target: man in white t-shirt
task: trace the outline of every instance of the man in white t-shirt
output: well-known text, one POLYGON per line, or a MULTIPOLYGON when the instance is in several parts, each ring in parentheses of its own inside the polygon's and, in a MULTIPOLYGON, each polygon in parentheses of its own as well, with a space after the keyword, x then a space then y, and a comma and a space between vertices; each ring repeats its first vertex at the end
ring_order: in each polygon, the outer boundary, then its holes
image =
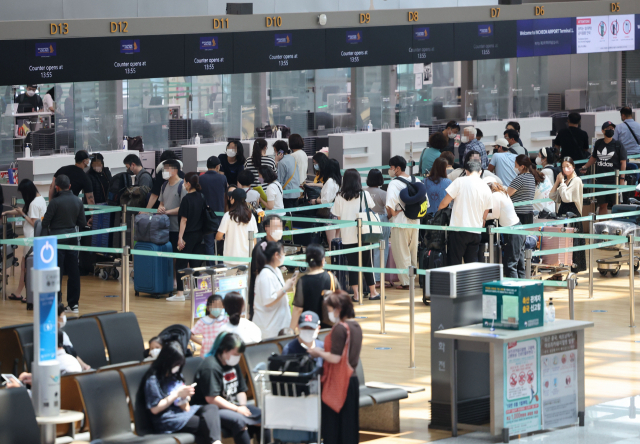
MULTIPOLYGON (((404 213, 405 204, 400 198, 400 192, 408 186, 400 180, 391 180, 388 186, 386 197, 386 211, 390 221, 399 224, 416 224, 416 229, 391 227, 391 231, 390 242, 394 260, 398 269, 406 269, 411 265, 418 268, 417 254, 419 239, 419 220, 415 219, 408 219, 404 213)), ((409 181, 416 180, 405 173, 407 162, 402 156, 394 156, 389 161, 389 173, 390 177, 402 177, 409 181)), ((409 289, 409 278, 408 274, 399 274, 398 278, 403 289, 409 289)))
MULTIPOLYGON (((466 175, 454 181, 446 189, 446 195, 439 204, 439 209, 444 209, 453 201, 453 205, 450 226, 459 227, 482 228, 489 212, 492 207, 492 194, 489 188, 480 176, 482 169, 480 162, 470 161, 465 165, 466 175)), ((449 231, 448 236, 448 265, 457 265, 462 263, 464 258, 464 263, 478 262, 478 249, 481 238, 481 234, 477 232, 449 231)))

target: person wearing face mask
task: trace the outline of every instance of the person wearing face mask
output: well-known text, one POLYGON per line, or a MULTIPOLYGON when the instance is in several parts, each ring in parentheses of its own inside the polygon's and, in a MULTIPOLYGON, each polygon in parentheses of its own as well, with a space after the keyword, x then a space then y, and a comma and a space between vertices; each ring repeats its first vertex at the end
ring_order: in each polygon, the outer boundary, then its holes
POLYGON ((200 405, 190 402, 196 393, 193 385, 185 385, 182 370, 186 360, 180 342, 172 341, 164 345, 157 357, 150 366, 141 383, 140 398, 139 402, 149 410, 149 418, 154 432, 159 434, 170 433, 189 433, 195 435, 197 443, 207 443, 220 444, 221 434, 220 416, 218 407, 214 405, 200 405))
POLYGON ((263 337, 268 338, 276 337, 280 329, 289 327, 291 322, 291 313, 288 301, 287 293, 294 288, 298 273, 294 273, 293 277, 285 281, 280 268, 284 263, 285 257, 284 248, 280 242, 268 242, 264 250, 265 260, 266 262, 255 281, 254 311, 253 322, 261 329, 263 337))
POLYGON ((426 174, 430 171, 435 160, 436 159, 441 156, 442 152, 449 152, 445 151, 448 145, 448 139, 443 133, 437 132, 431 135, 429 139, 428 147, 424 149, 420 157, 419 170, 420 174, 424 176, 426 174))
POLYGON ((464 155, 459 157, 463 158, 467 153, 472 151, 476 152, 480 154, 482 168, 485 169, 488 167, 489 162, 486 150, 484 144, 476 139, 477 131, 474 127, 465 127, 463 131, 463 136, 461 142, 465 144, 464 155))
POLYGON ((145 358, 144 361, 151 361, 157 359, 158 356, 161 350, 163 345, 163 341, 161 337, 157 336, 149 339, 149 348, 144 351, 145 358))
MULTIPOLYGON (((301 354, 307 353, 308 350, 313 348, 324 349, 324 341, 317 339, 321 326, 320 319, 317 313, 310 311, 304 311, 298 317, 294 315, 299 330, 298 337, 285 345, 282 351, 282 355, 301 354)), ((321 356, 315 359, 317 367, 321 367, 323 364, 321 356)))
POLYGON ((457 143, 456 138, 460 131, 460 127, 458 123, 454 120, 447 122, 445 129, 442 132, 448 140, 448 145, 446 150, 452 152, 454 156, 458 155, 456 143, 457 143))
MULTIPOLYGON (((267 210, 282 210, 285 208, 284 204, 283 189, 279 181, 277 174, 267 165, 260 167, 259 180, 265 192, 267 199, 265 200, 260 196, 260 204, 267 210)), ((284 211, 274 213, 283 216, 287 213, 284 211)))
POLYGON ((178 164, 178 174, 179 178, 184 178, 185 174, 182 170, 182 162, 177 157, 175 151, 169 149, 164 151, 163 151, 160 157, 160 162, 156 168, 156 173, 147 205, 147 208, 159 208, 159 203, 158 199, 164 185, 167 181, 164 177, 164 165, 167 160, 176 160, 178 164))
MULTIPOLYGON (((133 154, 129 154, 124 158, 123 163, 127 171, 130 175, 135 176, 135 185, 140 187, 145 186, 150 190, 153 188, 154 182, 152 177, 150 173, 143 167, 140 159, 138 155, 133 154)), ((101 156, 99 153, 95 156, 101 156)))
POLYGON ((291 134, 288 139, 290 149, 292 150, 292 155, 295 159, 295 162, 297 167, 299 180, 300 184, 304 183, 307 179, 308 161, 308 157, 304 150, 304 140, 301 135, 297 134, 291 134))
POLYGON ((498 176, 504 185, 510 184, 517 174, 515 170, 515 160, 518 154, 509 147, 509 142, 504 138, 499 138, 495 141, 495 145, 492 158, 488 167, 488 170, 498 176))
POLYGON ((191 332, 191 340, 201 345, 201 356, 209 352, 216 338, 220 332, 222 327, 228 322, 223 306, 223 300, 221 295, 217 294, 212 294, 207 300, 205 316, 197 321, 191 332))
POLYGON ((246 160, 244 154, 244 150, 240 141, 230 141, 227 145, 225 153, 218 155, 218 159, 220 160, 220 171, 226 178, 228 184, 235 185, 237 182, 238 175, 243 171, 246 160))
POLYGON ((63 345, 63 333, 60 329, 58 332, 56 359, 59 365, 61 375, 69 373, 78 373, 82 372, 82 368, 77 358, 67 353, 63 345))
MULTIPOLYGON (((99 153, 97 153, 92 156, 89 172, 87 174, 92 184, 92 188, 94 191, 94 202, 97 204, 105 203, 107 200, 109 185, 112 176, 110 170, 104 166, 104 157, 99 153)), ((149 183, 152 184, 151 176, 147 173, 149 179, 149 183)))
POLYGON ((550 198, 560 205, 557 211, 558 216, 571 212, 581 217, 583 202, 583 185, 581 180, 575 172, 575 164, 572 158, 566 157, 562 159, 562 173, 557 176, 556 181, 550 193, 550 198))
MULTIPOLYGON (((224 215, 221 220, 216 236, 216 240, 225 240, 224 245, 224 256, 231 257, 249 257, 250 246, 249 245, 249 231, 258 232, 257 222, 246 203, 246 192, 242 189, 236 188, 229 194, 231 207, 224 215)), ((244 262, 236 262, 230 261, 225 263, 229 267, 246 264, 244 262)))
POLYGON ((39 110, 43 110, 44 107, 42 98, 37 94, 38 84, 29 84, 31 85, 26 85, 26 89, 24 93, 22 93, 16 97, 15 102, 19 105, 18 112, 35 112, 39 110))
POLYGON ((225 295, 223 302, 224 309, 228 317, 228 323, 221 328, 221 332, 224 331, 236 334, 241 338, 243 342, 249 345, 260 342, 262 338, 262 333, 259 327, 254 323, 245 317, 246 306, 244 297, 239 292, 230 292, 225 295))
MULTIPOLYGON (((202 189, 202 193, 205 199, 207 204, 212 211, 216 213, 223 213, 225 210, 225 197, 228 186, 228 181, 226 176, 221 173, 221 161, 218 157, 212 156, 207 159, 207 171, 199 177, 199 182, 202 189)), ((216 233, 204 234, 205 251, 207 255, 216 255, 216 233)), ((220 222, 221 216, 216 216, 220 222)), ((240 174, 245 173, 243 170, 240 174)))
MULTIPOLYGON (((545 179, 536 186, 534 200, 538 200, 549 199, 549 194, 555 180, 554 172, 551 168, 552 165, 548 165, 546 162, 550 160, 554 160, 553 155, 551 152, 552 148, 541 148, 535 160, 537 165, 543 165, 543 158, 546 166, 539 171, 545 179)), ((542 212, 550 213, 555 212, 555 203, 551 202, 541 202, 533 204, 534 215, 537 215, 542 212)))
MULTIPOLYGON (((532 201, 534 199, 537 186, 545 181, 546 177, 533 166, 529 157, 523 154, 516 157, 514 169, 517 173, 517 175, 508 186, 507 192, 514 204, 520 202, 532 201)), ((533 204, 515 206, 516 213, 523 225, 529 224, 533 224, 533 204)))
POLYGON ((251 187, 253 180, 253 174, 249 171, 243 170, 238 176, 237 184, 237 188, 243 189, 247 193, 246 202, 249 204, 256 210, 261 209, 260 204, 260 193, 251 187))
MULTIPOLYGON (((277 173, 278 181, 282 186, 284 190, 296 190, 300 191, 300 185, 302 181, 299 170, 297 166, 297 158, 292 155, 290 150, 286 141, 282 140, 278 140, 272 145, 277 163, 277 173)), ((283 195, 283 201, 285 208, 291 208, 297 206, 299 193, 290 192, 283 195)), ((305 166, 309 163, 305 161, 305 166)))
POLYGON ((352 302, 346 292, 338 291, 329 294, 326 298, 326 304, 330 319, 334 322, 331 332, 325 339, 324 349, 316 347, 308 350, 309 355, 315 358, 323 358, 322 395, 322 436, 325 443, 340 444, 357 444, 359 440, 359 384, 357 374, 352 370, 357 367, 360 357, 363 335, 360 325, 354 320, 355 314, 352 302), (335 387, 344 388, 346 392, 336 393, 335 387))
MULTIPOLYGON (((271 214, 266 216, 263 222, 266 234, 266 237, 257 242, 252 252, 251 259, 250 269, 248 301, 249 311, 248 318, 253 319, 254 312, 255 284, 257 278, 260 272, 264 267, 266 263, 266 259, 264 252, 266 245, 270 242, 278 242, 282 239, 283 233, 283 223, 279 216, 271 214)), ((282 266, 281 269, 282 272, 286 272, 286 267, 282 266)))
POLYGON ((68 335, 64 330, 65 325, 66 327, 67 321, 65 307, 63 303, 59 303, 57 308, 58 320, 58 331, 62 333, 61 341, 59 342, 64 349, 66 353, 72 356, 77 359, 80 364, 82 371, 90 370, 92 368, 87 364, 78 356, 68 335))
POLYGON ((570 157, 575 160, 581 160, 589 157, 589 137, 586 131, 580 129, 581 116, 578 112, 573 112, 568 115, 567 123, 567 127, 558 131, 554 144, 561 147, 561 157, 570 157))
POLYGON ((81 150, 75 153, 75 164, 62 167, 57 170, 53 178, 49 188, 49 202, 54 196, 56 186, 55 182, 57 177, 61 175, 67 176, 70 182, 71 192, 76 196, 80 195, 81 190, 84 194, 84 198, 88 204, 95 204, 93 193, 93 189, 91 181, 84 170, 89 171, 90 158, 86 150, 81 150))
POLYGON ((261 409, 252 405, 247 405, 247 397, 246 392, 248 388, 239 365, 241 355, 245 350, 245 344, 237 334, 226 332, 222 332, 216 339, 211 350, 197 369, 195 376, 196 387, 193 403, 201 405, 213 405, 218 407, 219 411, 220 425, 233 436, 235 444, 250 444, 251 436, 260 435, 261 409))
MULTIPOLYGON (((619 141, 614 139, 614 134, 615 126, 612 122, 608 121, 602 124, 603 139, 598 139, 595 143, 593 151, 588 161, 580 171, 585 174, 593 164, 596 164, 596 174, 607 173, 612 173, 617 170, 624 171, 627 169, 627 152, 625 148, 619 141)), ((607 214, 609 206, 615 205, 615 194, 607 194, 609 195, 596 196, 596 200, 598 208, 598 215, 607 214)), ((615 185, 615 175, 610 176, 596 178, 596 183, 600 184, 615 185)), ((625 176, 619 176, 619 185, 626 185, 625 176)))
MULTIPOLYGON (((75 233, 77 227, 84 228, 87 223, 82 202, 71 193, 69 178, 62 173, 55 180, 56 197, 50 201, 42 221, 42 229, 45 234, 48 230, 51 235, 75 233)), ((67 312, 79 313, 78 305, 80 296, 80 280, 77 250, 65 250, 59 249, 57 253, 58 263, 60 270, 60 281, 62 282, 65 271, 68 277, 67 286, 67 312)), ((57 244, 78 245, 77 238, 59 239, 57 244)), ((58 291, 59 302, 62 300, 62 292, 58 291)))
POLYGON ((518 131, 514 129, 507 129, 503 134, 509 145, 509 151, 519 155, 523 154, 528 156, 528 151, 523 147, 521 145, 518 141, 520 140, 518 131))
MULTIPOLYGON (((462 167, 456 169, 447 175, 447 178, 452 181, 454 181, 461 177, 465 177, 467 173, 464 165, 471 161, 481 163, 481 155, 476 151, 471 150, 466 153, 464 157, 462 167)), ((488 169, 481 168, 481 172, 480 176, 482 179, 490 177, 496 180, 498 183, 503 184, 502 179, 488 169)))
POLYGON ((295 331, 296 327, 299 327, 299 321, 304 313, 313 313, 317 316, 319 320, 322 319, 321 328, 327 328, 331 327, 333 323, 329 321, 328 314, 324 305, 324 295, 340 289, 340 285, 338 281, 331 272, 324 270, 325 260, 325 252, 323 247, 318 244, 310 244, 306 250, 306 261, 309 265, 309 270, 298 279, 293 304, 292 318, 290 328, 295 331))
POLYGON ((262 184, 259 179, 259 171, 262 166, 269 167, 276 174, 276 160, 272 157, 267 156, 268 144, 266 140, 262 138, 258 138, 254 142, 252 150, 252 155, 245 162, 244 169, 251 171, 254 177, 252 187, 258 187, 262 184))

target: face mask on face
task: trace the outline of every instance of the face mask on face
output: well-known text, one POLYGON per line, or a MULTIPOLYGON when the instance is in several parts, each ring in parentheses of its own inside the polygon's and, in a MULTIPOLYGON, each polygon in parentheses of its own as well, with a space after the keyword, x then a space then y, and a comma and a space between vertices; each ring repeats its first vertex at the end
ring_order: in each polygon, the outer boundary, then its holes
POLYGON ((461 138, 461 142, 463 143, 467 143, 469 142, 469 138, 466 136, 462 136, 461 138))
POLYGON ((301 329, 299 335, 300 338, 302 342, 307 343, 311 343, 316 337, 316 331, 314 330, 301 329))
POLYGON ((535 161, 536 165, 542 165, 542 159, 540 157, 536 157, 535 161))
POLYGON ((149 356, 155 359, 157 358, 161 350, 160 348, 156 348, 149 351, 149 356))
POLYGON ((448 137, 450 138, 448 139, 454 139, 456 135, 453 133, 449 133, 448 137))
POLYGON ((169 180, 170 176, 171 178, 171 173, 167 171, 163 171, 162 176, 164 180, 169 180))
POLYGON ((280 267, 284 265, 285 257, 284 253, 282 253, 280 254, 279 265, 280 267))
POLYGON ((337 321, 337 319, 333 311, 329 311, 328 314, 329 319, 332 323, 336 323, 337 321))
POLYGON ((392 178, 396 176, 396 174, 395 170, 390 168, 388 171, 389 176, 392 178))
POLYGON ((572 175, 574 173, 574 169, 572 168, 563 168, 563 174, 568 177, 572 175))
POLYGON ((235 150, 227 149, 226 152, 228 157, 234 158, 236 156, 236 152, 235 150))
POLYGON ((95 167, 94 170, 97 173, 101 173, 103 168, 101 167, 95 167))
POLYGON ((240 359, 240 356, 238 355, 231 355, 227 361, 226 362, 228 366, 235 366, 239 363, 240 359))
POLYGON ((224 312, 224 309, 222 308, 214 308, 210 310, 211 315, 215 318, 217 318, 221 316, 224 312))
POLYGON ((603 131, 604 136, 608 138, 612 138, 614 135, 614 130, 610 129, 603 131))
POLYGON ((35 95, 35 91, 31 90, 27 90, 26 93, 27 96, 31 97, 35 95))
POLYGON ((260 184, 264 184, 264 178, 260 177, 259 178, 258 180, 260 184))
POLYGON ((315 171, 319 171, 319 169, 320 169, 318 164, 314 164, 313 167, 315 171))
POLYGON ((62 320, 60 324, 60 328, 62 328, 66 325, 67 321, 66 315, 62 315, 62 320))
POLYGON ((274 229, 271 234, 271 236, 275 241, 279 241, 282 238, 283 234, 283 230, 278 229, 274 229))
POLYGON ((178 373, 180 369, 180 365, 176 366, 171 369, 171 373, 174 374, 178 373))

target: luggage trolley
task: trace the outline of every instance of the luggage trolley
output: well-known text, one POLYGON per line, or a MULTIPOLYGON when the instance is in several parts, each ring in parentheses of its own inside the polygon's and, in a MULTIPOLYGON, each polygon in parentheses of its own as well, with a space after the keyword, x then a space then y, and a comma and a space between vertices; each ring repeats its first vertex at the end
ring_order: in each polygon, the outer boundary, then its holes
POLYGON ((273 442, 316 443, 321 443, 321 393, 320 388, 321 368, 317 367, 313 372, 306 373, 260 370, 255 379, 260 381, 261 387, 262 424, 260 442, 264 444, 264 428, 272 430, 273 442), (308 413, 301 416, 300 412, 308 413))
MULTIPOLYGON (((617 251, 617 255, 607 258, 597 259, 596 262, 599 273, 604 277, 609 273, 614 277, 618 275, 622 265, 629 265, 629 254, 623 254, 624 250, 628 252, 629 248, 628 242, 624 242, 611 246, 599 248, 600 250, 611 251, 617 251)), ((612 220, 610 221, 594 223, 594 234, 629 236, 629 234, 634 234, 636 241, 634 241, 634 248, 639 252, 640 242, 640 229, 636 224, 629 222, 612 220)), ((634 257, 634 271, 638 271, 640 267, 640 258, 636 254, 634 257)), ((604 241, 596 238, 595 243, 600 243, 604 241)))

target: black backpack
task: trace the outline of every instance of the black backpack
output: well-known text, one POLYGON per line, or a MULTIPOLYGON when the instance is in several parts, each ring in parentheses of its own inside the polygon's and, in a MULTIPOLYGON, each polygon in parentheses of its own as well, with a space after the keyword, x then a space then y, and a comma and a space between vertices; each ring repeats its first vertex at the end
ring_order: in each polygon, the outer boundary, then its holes
MULTIPOLYGON (((442 230, 427 230, 423 240, 423 245, 429 250, 444 251, 446 246, 446 231, 442 230)), ((449 226, 452 209, 447 207, 436 212, 432 218, 427 221, 426 225, 439 226, 449 226)))
POLYGON ((411 182, 401 177, 396 177, 395 179, 399 180, 407 185, 406 189, 400 190, 400 199, 405 203, 404 214, 409 219, 421 219, 427 214, 428 204, 428 200, 426 196, 427 190, 425 184, 412 176, 412 181, 411 182))
POLYGON ((114 175, 109 183, 109 186, 107 196, 107 203, 110 205, 120 205, 120 199, 122 195, 128 188, 132 186, 131 176, 126 172, 122 172, 114 175))

